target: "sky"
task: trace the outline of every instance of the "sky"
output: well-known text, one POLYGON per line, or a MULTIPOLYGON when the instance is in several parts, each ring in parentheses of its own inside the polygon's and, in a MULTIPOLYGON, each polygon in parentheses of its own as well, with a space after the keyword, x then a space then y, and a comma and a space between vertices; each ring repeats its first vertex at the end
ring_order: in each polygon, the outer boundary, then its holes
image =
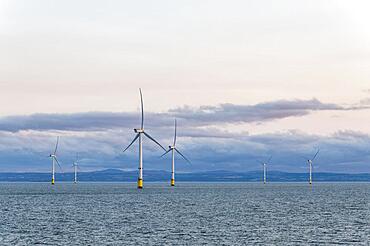
MULTIPOLYGON (((370 173, 370 34, 368 30, 370 2, 366 1, 258 0, 117 1, 0 0, 0 172, 49 171, 51 167, 48 156, 54 147, 57 135, 61 137, 58 152, 64 171, 72 170, 72 163, 77 151, 81 157, 81 169, 86 171, 113 168, 136 171, 138 163, 138 145, 133 145, 126 153, 121 152, 135 136, 133 129, 140 126, 140 112, 139 87, 143 90, 145 114, 145 129, 163 145, 168 146, 173 141, 174 119, 178 121, 178 149, 192 161, 188 164, 178 157, 176 167, 179 172, 218 170, 250 171, 261 169, 258 161, 273 156, 269 169, 290 172, 307 172, 308 167, 303 157, 311 157, 320 147, 320 153, 314 165, 315 171, 326 172, 370 173)), ((144 169, 170 170, 170 157, 158 158, 164 152, 149 140, 144 139, 144 169)))

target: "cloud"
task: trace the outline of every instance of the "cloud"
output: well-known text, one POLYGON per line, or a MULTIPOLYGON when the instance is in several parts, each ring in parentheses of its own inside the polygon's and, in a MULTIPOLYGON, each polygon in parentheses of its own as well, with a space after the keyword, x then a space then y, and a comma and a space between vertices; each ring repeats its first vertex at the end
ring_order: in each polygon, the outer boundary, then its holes
MULTIPOLYGON (((9 116, 0 118, 0 131, 6 131, 15 132, 23 130, 51 130, 74 131, 96 131, 110 129, 130 127, 138 126, 140 123, 139 113, 126 112, 122 113, 104 112, 83 112, 85 113, 61 114, 38 114, 15 116, 9 116)), ((145 118, 150 120, 153 125, 161 126, 165 122, 159 117, 155 117, 156 114, 152 113, 147 113, 145 118)))
POLYGON ((282 100, 263 103, 252 105, 245 105, 223 104, 216 106, 203 106, 196 108, 184 107, 170 110, 169 112, 174 114, 176 117, 186 119, 192 122, 205 124, 225 122, 251 122, 268 121, 295 116, 296 117, 306 115, 313 111, 332 110, 347 110, 343 107, 335 104, 325 104, 316 99, 309 100, 282 100))
POLYGON ((365 98, 360 101, 360 105, 370 105, 370 98, 365 98))
MULTIPOLYGON (((145 126, 152 128, 172 127, 174 117, 181 119, 181 124, 185 127, 197 127, 221 124, 228 124, 258 122, 263 122, 287 118, 288 117, 298 117, 307 115, 314 111, 335 110, 339 111, 364 109, 364 107, 344 107, 336 104, 328 103, 323 103, 316 99, 309 100, 282 100, 250 105, 222 104, 218 106, 202 106, 197 108, 193 108, 186 106, 169 110, 162 113, 145 112, 145 126)), ((62 114, 39 114, 12 116, 0 117, 0 131, 4 131, 15 132, 23 130, 34 130, 45 131, 50 130, 73 131, 95 131, 111 129, 119 129, 138 127, 140 123, 140 116, 138 112, 83 112, 85 113, 62 114)))
MULTIPOLYGON (((345 131, 338 132, 330 136, 311 135, 296 131, 253 135, 235 135, 228 137, 229 133, 220 131, 221 136, 191 137, 188 133, 179 135, 177 144, 180 151, 192 161, 191 166, 177 156, 177 170, 183 171, 228 170, 248 171, 261 169, 257 160, 273 156, 269 170, 273 170, 293 172, 307 172, 307 164, 303 156, 311 157, 319 146, 321 150, 320 154, 314 165, 316 171, 341 172, 370 172, 370 168, 367 163, 370 163, 370 136, 359 132, 345 131)), ((82 158, 81 166, 82 170, 92 170, 108 168, 119 168, 137 170, 138 146, 136 142, 127 152, 122 153, 122 149, 131 141, 134 135, 118 130, 110 130, 103 132, 66 133, 61 138, 58 154, 63 167, 67 171, 72 171, 72 162, 77 151, 82 158)), ((6 132, 0 132, 0 171, 48 171, 50 167, 50 160, 47 156, 54 148, 57 133, 52 132, 42 133, 35 131, 21 131, 16 133, 6 132)), ((158 158, 164 152, 148 139, 144 138, 144 161, 145 169, 164 170, 170 170, 170 157, 158 158)), ((171 134, 165 134, 165 129, 158 129, 150 133, 163 145, 167 147, 173 140, 171 134)))
MULTIPOLYGON (((346 107, 335 104, 322 103, 316 99, 309 100, 283 100, 250 105, 222 104, 218 106, 204 106, 196 108, 182 107, 159 113, 148 112, 145 116, 146 130, 165 147, 173 142, 173 117, 179 118, 181 129, 178 133, 178 148, 193 162, 191 166, 179 160, 179 171, 230 170, 237 170, 241 171, 258 170, 260 167, 256 160, 265 158, 270 155, 274 155, 270 170, 305 172, 307 167, 302 156, 311 156, 319 146, 321 150, 320 156, 315 165, 315 169, 321 171, 334 171, 369 172, 370 170, 366 165, 370 160, 370 137, 360 132, 348 131, 340 131, 330 136, 312 135, 297 131, 252 135, 247 132, 230 132, 223 124, 228 124, 271 121, 291 117, 300 117, 315 111, 332 110, 337 111, 358 110, 362 107, 346 107)), ((61 135, 59 157, 66 169, 70 168, 77 151, 82 158, 81 166, 85 170, 93 170, 107 168, 120 168, 137 170, 138 143, 132 146, 129 151, 122 153, 123 149, 130 143, 135 134, 127 129, 137 127, 140 123, 140 112, 124 112, 120 113, 104 112, 87 112, 70 114, 39 114, 19 116, 9 116, 0 118, 0 171, 46 171, 50 169, 50 161, 48 156, 55 146, 56 136, 61 135)), ((144 157, 146 168, 166 170, 169 168, 169 159, 158 157, 164 152, 148 139, 144 138, 144 157)))

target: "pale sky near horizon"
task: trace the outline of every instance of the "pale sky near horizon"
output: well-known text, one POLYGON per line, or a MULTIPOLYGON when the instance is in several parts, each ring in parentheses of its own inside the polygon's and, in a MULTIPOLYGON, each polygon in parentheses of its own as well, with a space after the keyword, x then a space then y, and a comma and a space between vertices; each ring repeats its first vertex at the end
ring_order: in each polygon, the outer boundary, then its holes
MULTIPOLYGON (((321 102, 345 107, 370 106, 370 34, 368 30, 370 1, 296 1, 292 0, 210 1, 189 0, 185 1, 100 1, 0 0, 0 117, 41 113, 73 113, 94 111, 113 112, 136 112, 139 106, 138 87, 143 89, 146 112, 163 112, 188 105, 195 108, 203 106, 215 106, 225 103, 237 105, 253 105, 281 100, 309 100, 316 98, 321 102)), ((252 135, 275 133, 297 130, 307 134, 332 135, 340 131, 350 131, 369 134, 370 109, 356 110, 323 110, 304 115, 282 118, 271 121, 259 121, 219 127, 233 132, 244 131, 252 135)))

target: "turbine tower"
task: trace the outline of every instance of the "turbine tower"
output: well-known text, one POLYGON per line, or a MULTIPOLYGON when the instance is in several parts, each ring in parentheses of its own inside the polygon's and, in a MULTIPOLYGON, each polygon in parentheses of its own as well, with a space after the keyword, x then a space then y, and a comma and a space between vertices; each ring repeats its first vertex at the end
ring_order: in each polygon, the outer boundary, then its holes
POLYGON ((58 147, 59 141, 59 135, 57 138, 56 146, 54 152, 48 156, 52 159, 52 177, 51 184, 54 185, 55 181, 55 164, 56 162, 61 169, 62 169, 58 160, 57 159, 57 155, 56 155, 58 147))
POLYGON ((123 151, 124 153, 138 138, 139 140, 139 175, 137 185, 139 189, 143 189, 143 159, 142 142, 143 136, 141 135, 144 135, 155 143, 159 146, 165 151, 165 148, 147 133, 144 130, 144 112, 143 99, 141 89, 139 89, 141 102, 141 127, 139 128, 135 128, 134 131, 136 134, 135 138, 133 140, 123 151))
POLYGON ((313 162, 316 158, 320 151, 320 149, 318 149, 318 151, 316 153, 313 157, 314 158, 308 159, 310 158, 304 158, 306 159, 309 166, 309 184, 312 185, 312 174, 313 166, 313 162))
POLYGON ((172 163, 171 180, 171 186, 174 186, 175 184, 175 152, 176 152, 180 155, 181 155, 183 159, 190 163, 190 161, 176 148, 177 130, 177 122, 175 118, 175 128, 174 141, 172 146, 169 146, 169 148, 161 157, 165 156, 167 153, 172 152, 172 163))
POLYGON ((271 162, 272 156, 269 156, 271 157, 267 160, 269 161, 259 161, 259 163, 261 163, 263 167, 263 183, 266 184, 267 182, 267 164, 269 164, 270 160, 271 162))
POLYGON ((74 182, 76 185, 77 181, 77 172, 79 167, 78 166, 78 154, 76 154, 76 158, 74 162, 73 161, 74 175, 74 182))

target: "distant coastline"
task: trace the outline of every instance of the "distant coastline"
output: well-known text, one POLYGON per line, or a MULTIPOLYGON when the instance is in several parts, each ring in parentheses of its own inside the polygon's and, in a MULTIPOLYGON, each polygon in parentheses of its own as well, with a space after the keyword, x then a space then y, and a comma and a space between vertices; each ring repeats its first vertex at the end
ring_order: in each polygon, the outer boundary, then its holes
MULTIPOLYGON (((262 173, 259 171, 239 172, 235 172, 219 170, 219 171, 198 172, 186 173, 180 173, 176 174, 177 181, 190 182, 262 182, 262 173)), ((137 171, 125 171, 118 169, 106 169, 106 170, 87 172, 80 172, 78 175, 79 181, 92 182, 137 182, 137 171)), ((314 173, 313 180, 319 182, 370 182, 370 173, 351 174, 343 173, 322 173, 314 173)), ((4 172, 0 174, 0 182, 49 182, 51 178, 50 173, 26 172, 21 173, 17 172, 4 172)), ((267 176, 268 182, 308 182, 308 173, 294 173, 274 171, 270 171, 267 176)), ((166 171, 148 170, 144 170, 144 177, 147 182, 161 182, 170 181, 171 173, 166 171)), ((56 181, 73 181, 74 174, 71 172, 66 173, 60 173, 56 174, 56 181)))

